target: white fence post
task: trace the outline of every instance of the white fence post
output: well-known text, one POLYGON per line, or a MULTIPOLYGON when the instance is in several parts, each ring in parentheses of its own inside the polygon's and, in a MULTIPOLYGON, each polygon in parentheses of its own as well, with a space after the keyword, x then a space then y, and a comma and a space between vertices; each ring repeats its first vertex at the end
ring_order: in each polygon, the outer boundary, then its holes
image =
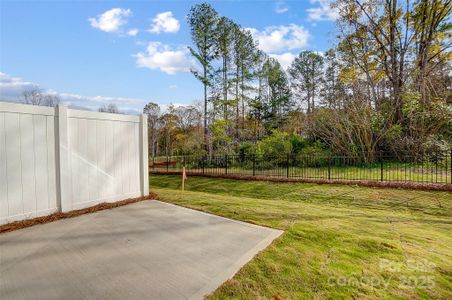
POLYGON ((148 149, 147 117, 144 113, 140 117, 140 167, 141 193, 143 197, 149 195, 149 175, 148 166, 149 168, 148 149))
POLYGON ((70 198, 69 189, 69 167, 68 128, 68 120, 67 107, 63 105, 58 105, 57 110, 57 132, 55 141, 57 157, 57 183, 58 201, 60 208, 61 212, 66 212, 72 210, 72 202, 70 198))

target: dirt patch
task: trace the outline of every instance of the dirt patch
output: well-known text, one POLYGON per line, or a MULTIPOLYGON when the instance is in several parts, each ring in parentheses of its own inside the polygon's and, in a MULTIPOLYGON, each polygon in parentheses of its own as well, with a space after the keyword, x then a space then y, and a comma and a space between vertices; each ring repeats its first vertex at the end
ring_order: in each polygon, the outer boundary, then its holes
POLYGON ((109 203, 100 203, 94 206, 68 212, 58 212, 47 216, 39 217, 31 219, 18 221, 2 225, 0 225, 0 234, 24 228, 33 226, 35 225, 49 223, 58 220, 62 219, 71 218, 85 214, 114 208, 142 201, 149 200, 158 200, 158 196, 154 193, 150 192, 151 193, 147 196, 135 198, 131 198, 115 202, 109 203))

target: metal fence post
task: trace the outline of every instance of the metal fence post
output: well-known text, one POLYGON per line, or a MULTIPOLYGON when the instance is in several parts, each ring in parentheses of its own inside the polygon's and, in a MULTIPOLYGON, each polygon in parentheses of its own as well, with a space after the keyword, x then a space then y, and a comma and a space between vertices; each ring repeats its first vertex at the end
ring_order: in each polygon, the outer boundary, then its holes
POLYGON ((286 172, 286 177, 289 178, 289 167, 290 159, 290 155, 288 152, 287 157, 287 163, 286 161, 287 165, 286 172))
MULTIPOLYGON (((445 177, 446 175, 445 181, 446 185, 448 182, 448 178, 447 174, 448 170, 448 159, 447 155, 448 155, 446 152, 445 157, 445 177)), ((452 172, 451 174, 451 180, 452 178, 452 172)), ((452 155, 451 158, 452 160, 452 155)))
POLYGON ((205 163, 207 160, 207 156, 204 156, 202 160, 202 172, 204 175, 205 171, 205 163))
POLYGON ((384 165, 383 156, 381 152, 380 153, 380 181, 383 181, 384 180, 383 175, 383 163, 384 165))
POLYGON ((438 157, 439 155, 437 150, 435 157, 435 181, 437 184, 438 180, 438 157))
POLYGON ((255 161, 256 159, 255 154, 253 154, 253 176, 255 176, 255 161))
POLYGON ((227 176, 228 172, 228 156, 226 153, 225 158, 225 173, 227 176))
POLYGON ((421 180, 423 184, 424 180, 424 152, 422 152, 421 155, 421 159, 422 171, 422 175, 421 180))
POLYGON ((329 154, 328 159, 328 180, 331 180, 331 157, 329 154))

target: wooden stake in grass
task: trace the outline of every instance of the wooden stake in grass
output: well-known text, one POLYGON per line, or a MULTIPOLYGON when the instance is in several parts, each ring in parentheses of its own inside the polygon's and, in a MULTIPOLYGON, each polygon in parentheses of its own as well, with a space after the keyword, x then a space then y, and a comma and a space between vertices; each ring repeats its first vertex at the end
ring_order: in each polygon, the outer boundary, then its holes
POLYGON ((182 191, 184 191, 185 187, 185 180, 187 179, 185 167, 183 167, 182 170, 182 191))

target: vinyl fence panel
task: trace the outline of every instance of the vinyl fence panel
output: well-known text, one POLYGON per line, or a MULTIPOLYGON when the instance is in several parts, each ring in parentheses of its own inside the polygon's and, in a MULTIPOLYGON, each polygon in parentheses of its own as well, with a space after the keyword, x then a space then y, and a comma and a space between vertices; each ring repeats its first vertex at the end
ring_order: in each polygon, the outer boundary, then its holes
POLYGON ((49 214, 59 211, 68 211, 91 206, 103 202, 110 202, 149 194, 148 182, 146 117, 93 112, 70 109, 63 106, 56 108, 42 107, 12 103, 0 102, 0 224, 49 214))
POLYGON ((6 103, 0 103, 0 224, 23 219, 46 215, 58 211, 56 192, 56 171, 53 163, 48 160, 55 161, 55 128, 54 124, 55 112, 53 108, 6 103))
POLYGON ((68 187, 72 205, 71 209, 78 209, 99 203, 119 200, 127 198, 137 197, 141 195, 140 180, 140 165, 139 130, 140 117, 124 115, 101 113, 68 109, 68 121, 69 167, 70 179, 68 187), (119 129, 115 136, 115 128, 119 129), (112 150, 116 148, 117 154, 112 150), (117 166, 119 171, 114 171, 117 166), (116 189, 119 185, 120 189, 116 189))

